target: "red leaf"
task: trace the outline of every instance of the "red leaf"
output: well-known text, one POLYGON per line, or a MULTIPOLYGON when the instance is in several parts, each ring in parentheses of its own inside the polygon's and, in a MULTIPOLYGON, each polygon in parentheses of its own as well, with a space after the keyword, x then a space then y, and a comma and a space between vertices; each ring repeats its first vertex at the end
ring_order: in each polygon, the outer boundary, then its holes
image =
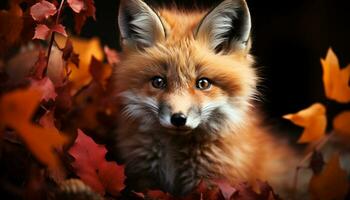
POLYGON ((215 181, 215 182, 220 189, 221 192, 224 198, 225 199, 229 200, 230 198, 237 190, 233 187, 228 182, 224 180, 219 180, 215 181))
POLYGON ((31 79, 31 86, 36 89, 40 91, 42 94, 42 100, 48 101, 51 99, 56 100, 54 99, 58 96, 57 95, 55 91, 55 88, 52 82, 48 77, 44 77, 43 79, 39 80, 31 79))
POLYGON ((82 28, 85 23, 86 19, 89 17, 93 17, 94 20, 96 20, 95 14, 96 10, 95 6, 94 5, 94 1, 92 0, 85 0, 85 4, 84 9, 82 9, 80 13, 78 13, 74 16, 75 22, 75 31, 78 33, 80 33, 82 28))
POLYGON ((51 30, 52 32, 56 32, 66 37, 67 37, 67 32, 66 34, 65 28, 64 26, 60 24, 55 24, 57 25, 52 26, 51 30))
POLYGON ((105 159, 105 155, 107 151, 103 145, 99 145, 94 142, 91 138, 87 136, 80 130, 78 130, 78 135, 74 144, 69 151, 70 155, 76 158, 72 165, 76 172, 79 177, 88 185, 100 194, 104 194, 106 191, 114 195, 118 194, 123 187, 124 187, 123 183, 125 178, 124 175, 124 171, 122 166, 118 166, 115 162, 107 162, 105 159))
POLYGON ((46 25, 42 24, 38 24, 35 29, 35 33, 32 39, 37 39, 46 40, 49 36, 51 32, 50 27, 49 29, 46 25))
POLYGON ((32 73, 33 78, 40 79, 42 79, 44 71, 47 66, 47 57, 45 53, 45 51, 41 50, 39 52, 38 59, 35 64, 33 68, 32 73))
POLYGON ((75 64, 77 68, 79 67, 79 63, 80 61, 79 56, 78 54, 74 52, 72 43, 70 39, 67 39, 66 42, 65 46, 62 51, 63 53, 62 58, 66 61, 70 60, 73 64, 75 64))
POLYGON ((105 55, 106 53, 107 60, 110 65, 114 65, 118 63, 120 61, 119 56, 116 50, 112 49, 111 49, 107 46, 105 46, 104 49, 105 55))
POLYGON ((108 80, 110 77, 112 73, 112 69, 111 66, 107 65, 104 64, 97 59, 93 56, 92 56, 89 70, 94 80, 98 82, 102 88, 106 89, 108 80))
POLYGON ((53 4, 49 2, 44 0, 44 1, 39 2, 33 5, 30 9, 30 13, 33 19, 37 21, 40 21, 56 14, 57 10, 54 4, 53 4))
POLYGON ((84 7, 84 1, 82 0, 67 0, 68 3, 72 10, 77 13, 80 13, 81 11, 84 7))

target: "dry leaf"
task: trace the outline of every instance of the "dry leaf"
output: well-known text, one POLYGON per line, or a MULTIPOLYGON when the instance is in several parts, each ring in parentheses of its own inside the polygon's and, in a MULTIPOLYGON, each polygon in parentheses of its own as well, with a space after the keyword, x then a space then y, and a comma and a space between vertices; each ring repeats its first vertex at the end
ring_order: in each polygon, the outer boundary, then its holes
POLYGON ((78 176, 88 185, 97 192, 104 195, 106 190, 113 195, 117 195, 124 187, 124 167, 118 165, 114 162, 106 162, 105 155, 107 151, 105 147, 101 145, 96 144, 91 138, 86 135, 80 130, 78 130, 78 135, 76 140, 74 144, 69 151, 70 155, 74 157, 75 161, 72 164, 78 176))
POLYGON ((61 172, 61 167, 60 162, 57 156, 54 152, 55 149, 59 149, 67 142, 67 138, 58 132, 57 128, 43 128, 37 125, 32 124, 31 121, 32 116, 44 95, 37 89, 32 87, 24 90, 17 90, 13 92, 5 94, 0 100, 0 125, 6 125, 14 129, 20 136, 37 159, 49 167, 53 171, 59 173, 61 172))
POLYGON ((325 59, 321 59, 321 61, 323 69, 323 80, 325 92, 327 97, 340 103, 346 103, 350 102, 350 89, 349 85, 350 75, 350 66, 349 64, 346 68, 340 69, 339 62, 337 57, 334 53, 332 49, 330 48, 325 59))
POLYGON ((288 114, 283 116, 283 118, 290 120, 290 121, 299 126, 305 127, 304 128, 304 130, 301 137, 300 137, 298 143, 303 143, 312 142, 320 139, 325 135, 326 125, 327 127, 326 109, 324 105, 320 103, 316 103, 311 106, 294 114, 288 114))
POLYGON ((89 70, 94 80, 104 89, 108 88, 107 87, 108 80, 110 77, 112 73, 112 68, 110 65, 106 64, 104 64, 93 56, 92 57, 90 65, 89 70))
MULTIPOLYGON (((69 68, 71 69, 71 73, 69 79, 72 83, 72 94, 74 94, 81 88, 87 85, 93 79, 89 71, 89 67, 91 62, 92 56, 99 60, 103 60, 103 52, 100 45, 100 41, 96 38, 93 38, 89 40, 71 37, 71 39, 74 51, 79 55, 79 68, 76 68, 73 63, 69 63, 69 68)), ((66 38, 61 37, 57 37, 57 42, 61 45, 59 46, 64 46, 66 42, 66 38)))
POLYGON ((30 8, 30 13, 33 19, 37 21, 41 21, 48 18, 48 17, 52 16, 56 14, 57 10, 55 5, 47 1, 44 0, 37 3, 30 8))
POLYGON ((350 137, 350 111, 344 111, 336 116, 333 121, 333 127, 336 132, 337 133, 344 136, 350 137))
POLYGON ((310 194, 311 192, 312 199, 317 200, 341 200, 345 199, 349 186, 346 173, 340 166, 339 159, 339 155, 334 155, 329 161, 322 172, 319 174, 314 174, 310 181, 309 188, 310 194))

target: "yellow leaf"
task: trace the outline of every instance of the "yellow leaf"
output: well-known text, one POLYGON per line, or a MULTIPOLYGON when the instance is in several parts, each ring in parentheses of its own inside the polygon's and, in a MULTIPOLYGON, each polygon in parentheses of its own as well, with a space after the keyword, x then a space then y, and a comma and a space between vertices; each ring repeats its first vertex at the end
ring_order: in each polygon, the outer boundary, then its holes
POLYGON ((300 137, 298 142, 301 143, 306 143, 315 141, 321 139, 325 134, 326 127, 327 123, 326 113, 326 109, 324 105, 320 103, 316 103, 311 106, 294 114, 288 114, 283 116, 283 118, 290 120, 290 121, 299 126, 305 127, 304 128, 304 130, 301 137, 300 137))
POLYGON ((321 63, 323 68, 323 81, 324 85, 325 93, 328 98, 336 101, 342 103, 346 103, 350 102, 350 89, 349 85, 350 75, 350 65, 343 69, 340 69, 339 62, 337 57, 334 53, 332 49, 330 48, 325 59, 321 59, 321 63))
MULTIPOLYGON (((92 77, 89 71, 89 67, 91 62, 92 56, 99 60, 103 60, 104 56, 103 50, 102 50, 99 39, 95 38, 89 39, 83 39, 74 37, 70 37, 73 46, 74 52, 78 54, 80 60, 78 69, 73 63, 69 63, 69 67, 72 71, 68 79, 72 82, 72 93, 74 94, 81 88, 90 83, 92 77)), ((58 36, 56 40, 59 46, 63 47, 66 41, 66 38, 58 36)))
POLYGON ((349 183, 347 179, 347 175, 345 171, 340 167, 339 159, 339 155, 334 155, 329 161, 322 172, 319 174, 314 174, 310 181, 309 189, 312 199, 317 200, 344 200, 349 187, 349 183))
POLYGON ((44 128, 31 123, 31 119, 42 98, 42 93, 38 90, 34 88, 30 88, 28 89, 23 89, 8 93, 2 96, 0 100, 0 124, 3 126, 8 126, 14 129, 19 135, 37 159, 49 167, 53 171, 58 172, 61 168, 60 162, 57 156, 54 152, 54 150, 60 148, 68 141, 66 137, 60 134, 56 128, 44 128))
POLYGON ((336 132, 337 133, 344 136, 350 137, 350 111, 344 111, 336 116, 333 121, 333 127, 336 132))

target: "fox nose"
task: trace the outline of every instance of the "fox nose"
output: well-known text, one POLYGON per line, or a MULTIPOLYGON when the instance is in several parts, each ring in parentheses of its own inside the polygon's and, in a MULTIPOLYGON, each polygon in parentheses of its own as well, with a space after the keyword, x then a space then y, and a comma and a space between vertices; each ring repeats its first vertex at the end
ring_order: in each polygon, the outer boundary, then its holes
POLYGON ((186 116, 182 113, 176 113, 172 115, 171 118, 171 122, 174 126, 179 127, 184 126, 186 123, 186 116))

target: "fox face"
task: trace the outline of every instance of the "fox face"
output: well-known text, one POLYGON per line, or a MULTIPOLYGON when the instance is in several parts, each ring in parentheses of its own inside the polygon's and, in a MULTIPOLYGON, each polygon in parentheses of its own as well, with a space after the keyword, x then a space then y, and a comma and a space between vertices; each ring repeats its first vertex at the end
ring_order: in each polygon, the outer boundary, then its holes
POLYGON ((226 0, 207 14, 203 12, 185 13, 176 11, 162 10, 157 13, 140 0, 132 0, 128 1, 121 1, 119 17, 119 23, 124 51, 121 60, 113 77, 120 106, 120 114, 127 121, 139 127, 139 131, 161 130, 166 133, 177 134, 186 134, 207 133, 203 136, 214 136, 224 133, 226 129, 235 130, 244 125, 246 114, 250 107, 250 101, 254 98, 257 78, 254 69, 251 67, 253 60, 249 53, 250 16, 245 1, 241 0, 226 0))

